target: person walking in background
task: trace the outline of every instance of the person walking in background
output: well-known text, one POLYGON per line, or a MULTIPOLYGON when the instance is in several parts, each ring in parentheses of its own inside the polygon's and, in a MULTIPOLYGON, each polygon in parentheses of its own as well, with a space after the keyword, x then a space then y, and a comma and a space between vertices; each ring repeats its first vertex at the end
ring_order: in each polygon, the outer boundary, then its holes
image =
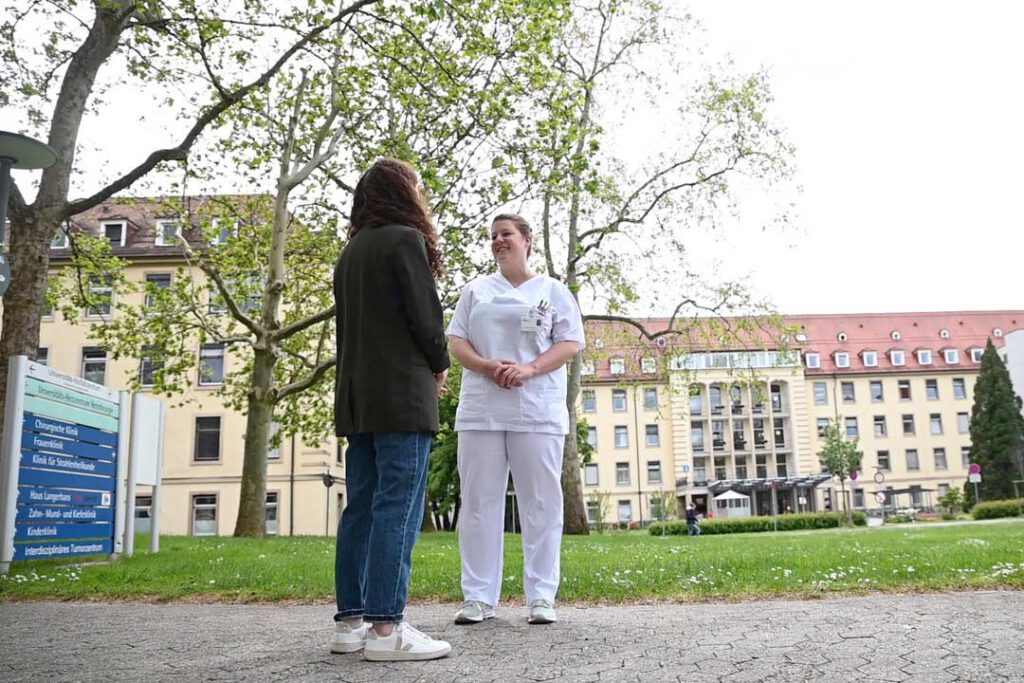
POLYGON ((386 158, 378 160, 358 181, 354 192, 348 241, 334 269, 337 339, 337 369, 335 403, 335 433, 348 439, 345 457, 348 503, 339 522, 335 563, 337 607, 332 652, 364 652, 365 659, 382 661, 435 659, 449 654, 450 644, 426 636, 403 620, 411 573, 411 555, 422 521, 429 454, 433 436, 439 430, 438 397, 444 387, 449 363, 441 308, 434 279, 444 270, 436 235, 415 169, 400 160, 386 158))
POLYGON ((502 586, 504 510, 510 470, 521 517, 525 590, 531 624, 556 622, 554 603, 560 579, 560 553, 563 518, 561 479, 564 440, 569 428, 566 363, 585 347, 581 312, 567 287, 557 280, 529 271, 528 260, 532 245, 532 232, 526 220, 510 213, 496 216, 491 227, 491 249, 499 272, 473 280, 463 290, 448 329, 450 350, 464 369, 455 429, 458 433, 458 468, 461 485, 461 507, 458 528, 462 570, 461 581, 465 602, 454 618, 457 624, 477 623, 493 617, 502 586))
POLYGON ((699 536, 701 532, 699 524, 699 520, 693 503, 688 503, 686 510, 686 521, 688 529, 688 536, 699 536))

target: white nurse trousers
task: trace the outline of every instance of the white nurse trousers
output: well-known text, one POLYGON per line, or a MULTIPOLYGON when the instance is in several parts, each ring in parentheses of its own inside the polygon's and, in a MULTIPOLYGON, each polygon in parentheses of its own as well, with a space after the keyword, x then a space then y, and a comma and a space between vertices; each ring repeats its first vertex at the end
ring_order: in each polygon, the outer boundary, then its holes
POLYGON ((503 562, 503 532, 507 481, 511 469, 522 532, 524 567, 523 581, 527 604, 541 599, 554 603, 560 578, 560 550, 563 525, 563 505, 561 481, 564 435, 524 432, 474 431, 458 431, 458 469, 460 477, 461 499, 458 527, 462 571, 461 584, 465 601, 480 601, 496 607, 501 593, 503 562))

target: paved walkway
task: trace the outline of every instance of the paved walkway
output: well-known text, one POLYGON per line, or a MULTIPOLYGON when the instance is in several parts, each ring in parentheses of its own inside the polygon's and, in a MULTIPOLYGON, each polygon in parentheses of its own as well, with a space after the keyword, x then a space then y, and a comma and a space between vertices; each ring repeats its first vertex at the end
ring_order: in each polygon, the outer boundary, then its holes
POLYGON ((330 606, 152 605, 140 604, 42 603, 0 604, 0 681, 334 681, 398 683, 544 681, 615 683, 621 681, 923 681, 1024 681, 1024 592, 979 592, 898 596, 886 595, 844 599, 623 607, 561 606, 557 625, 527 626, 524 607, 499 607, 498 618, 476 626, 458 627, 453 624, 454 605, 413 605, 408 616, 429 633, 450 640, 455 650, 449 658, 428 663, 372 664, 355 655, 332 655, 325 650, 332 628, 330 606))

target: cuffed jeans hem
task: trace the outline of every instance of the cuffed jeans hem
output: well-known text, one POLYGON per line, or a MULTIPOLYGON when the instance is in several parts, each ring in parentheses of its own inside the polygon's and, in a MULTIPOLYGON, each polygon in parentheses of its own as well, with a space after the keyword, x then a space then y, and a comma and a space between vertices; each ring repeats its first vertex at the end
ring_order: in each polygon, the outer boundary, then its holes
POLYGON ((340 621, 357 617, 364 617, 364 610, 360 609, 348 609, 337 612, 334 618, 335 621, 340 621))
POLYGON ((403 612, 398 614, 384 615, 379 616, 368 614, 363 615, 364 620, 374 624, 383 623, 400 623, 404 620, 404 616, 403 612))

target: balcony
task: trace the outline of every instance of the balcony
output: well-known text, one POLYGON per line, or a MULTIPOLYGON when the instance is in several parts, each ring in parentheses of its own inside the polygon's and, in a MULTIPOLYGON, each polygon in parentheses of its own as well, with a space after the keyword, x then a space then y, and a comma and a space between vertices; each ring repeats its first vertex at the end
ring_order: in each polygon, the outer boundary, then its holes
POLYGON ((719 438, 715 438, 713 441, 713 449, 716 451, 724 451, 726 443, 724 439, 719 438))
POLYGON ((733 403, 731 406, 731 415, 743 415, 745 406, 740 403, 733 403))
POLYGON ((758 415, 764 414, 764 404, 758 403, 753 406, 752 411, 753 414, 758 415))
POLYGON ((734 439, 734 446, 735 450, 746 450, 748 445, 746 439, 734 439))
POLYGON ((724 405, 712 405, 710 409, 711 415, 722 415, 724 410, 724 405))
POLYGON ((695 452, 704 452, 705 447, 703 440, 697 441, 691 443, 692 450, 695 452))

